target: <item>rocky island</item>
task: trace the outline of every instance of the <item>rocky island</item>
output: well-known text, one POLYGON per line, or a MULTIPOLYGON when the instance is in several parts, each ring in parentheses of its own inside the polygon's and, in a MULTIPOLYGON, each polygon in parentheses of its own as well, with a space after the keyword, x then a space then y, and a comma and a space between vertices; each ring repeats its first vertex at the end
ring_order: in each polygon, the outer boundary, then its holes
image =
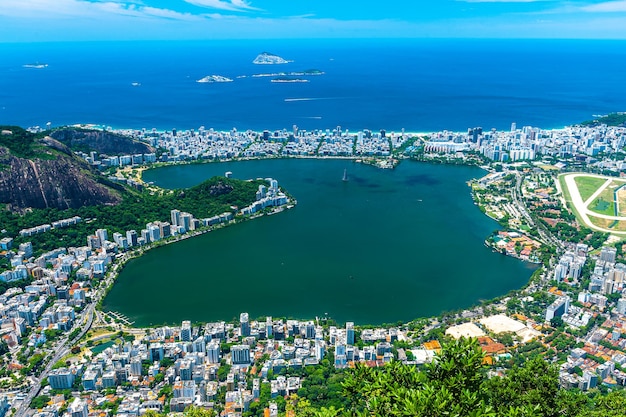
POLYGON ((281 57, 267 52, 263 52, 254 59, 253 64, 260 64, 264 65, 271 64, 284 64, 292 62, 281 57))
POLYGON ((284 77, 277 77, 279 78, 272 79, 271 82, 274 83, 306 83, 310 82, 310 80, 298 78, 284 77))
POLYGON ((28 64, 24 64, 23 66, 24 68, 28 68, 43 69, 48 67, 48 64, 46 63, 30 63, 28 64))
POLYGON ((253 74, 252 76, 253 78, 268 77, 275 77, 298 76, 314 76, 323 75, 325 72, 318 70, 308 70, 304 71, 282 72, 273 73, 269 73, 253 74))
POLYGON ((229 78, 218 75, 208 75, 196 81, 196 82, 201 83, 220 83, 233 82, 233 80, 229 78))

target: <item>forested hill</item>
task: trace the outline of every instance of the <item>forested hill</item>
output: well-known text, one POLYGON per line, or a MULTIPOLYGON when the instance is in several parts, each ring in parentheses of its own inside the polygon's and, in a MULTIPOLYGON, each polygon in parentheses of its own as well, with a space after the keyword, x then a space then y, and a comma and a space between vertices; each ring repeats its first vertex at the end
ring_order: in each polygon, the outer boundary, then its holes
POLYGON ((76 157, 68 147, 44 134, 35 134, 15 126, 0 126, 0 203, 6 204, 9 210, 20 212, 30 208, 43 209, 49 208, 60 209, 77 208, 83 206, 120 203, 121 199, 119 192, 108 186, 100 174, 81 159, 76 157))
POLYGON ((4 210, 0 210, 0 221, 8 236, 14 237, 18 235, 19 230, 79 215, 84 221, 71 227, 62 229, 53 229, 48 232, 26 238, 18 238, 16 242, 24 240, 32 241, 35 248, 40 251, 51 250, 60 246, 84 246, 88 235, 93 234, 96 229, 103 228, 108 230, 110 235, 115 232, 124 233, 128 230, 142 230, 148 222, 161 221, 170 221, 170 210, 174 209, 189 212, 199 219, 227 212, 233 212, 232 206, 242 208, 254 202, 259 184, 266 184, 265 181, 244 181, 220 177, 213 177, 196 186, 182 190, 161 190, 160 192, 125 190, 121 193, 122 197, 117 205, 99 205, 60 210, 56 208, 30 211, 22 215, 4 210))

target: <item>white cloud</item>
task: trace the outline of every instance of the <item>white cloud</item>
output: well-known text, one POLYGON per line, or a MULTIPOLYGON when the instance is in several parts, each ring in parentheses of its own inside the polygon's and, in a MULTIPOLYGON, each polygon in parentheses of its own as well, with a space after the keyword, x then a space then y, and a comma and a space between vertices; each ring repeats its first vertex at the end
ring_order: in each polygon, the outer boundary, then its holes
POLYGON ((554 0, 455 0, 457 1, 471 3, 530 3, 537 2, 556 1, 554 0))
POLYGON ((202 7, 231 11, 257 11, 262 10, 252 6, 244 0, 183 0, 190 4, 202 7))
POLYGON ((580 7, 580 10, 587 12, 605 13, 620 12, 626 12, 626 0, 618 0, 616 1, 611 1, 594 4, 589 5, 580 7))
POLYGON ((140 2, 134 1, 109 0, 103 1, 65 0, 0 0, 0 18, 6 17, 17 18, 40 18, 48 20, 57 18, 102 18, 118 16, 123 16, 139 18, 155 18, 159 19, 194 20, 205 18, 187 13, 181 13, 173 10, 156 8, 142 5, 140 2))
MULTIPOLYGON (((322 38, 415 37, 526 38, 603 38, 626 39, 626 20, 622 13, 598 13, 606 11, 621 11, 626 0, 608 1, 594 5, 565 3, 556 14, 556 8, 549 12, 516 15, 504 20, 499 16, 427 22, 413 22, 402 20, 358 20, 348 21, 329 18, 323 19, 308 15, 279 18, 271 18, 254 13, 244 14, 207 8, 205 14, 191 14, 147 6, 139 0, 0 0, 0 43, 11 42, 95 40, 226 39, 322 38)), ((234 6, 250 3, 241 0, 233 1, 219 0, 234 6)), ((209 0, 186 0, 205 2, 209 0)))

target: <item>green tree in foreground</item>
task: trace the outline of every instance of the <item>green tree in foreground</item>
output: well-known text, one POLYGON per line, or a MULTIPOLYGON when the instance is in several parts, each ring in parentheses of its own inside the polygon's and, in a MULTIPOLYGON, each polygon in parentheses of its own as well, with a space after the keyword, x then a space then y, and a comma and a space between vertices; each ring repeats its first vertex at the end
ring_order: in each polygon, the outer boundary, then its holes
POLYGON ((483 354, 475 339, 462 340, 446 343, 435 361, 425 367, 424 371, 419 371, 416 367, 403 365, 396 361, 382 368, 368 368, 358 365, 345 381, 344 386, 347 396, 352 399, 351 408, 356 415, 393 416, 486 416, 497 416, 493 408, 487 401, 481 387, 484 376, 482 370, 483 354))
POLYGON ((358 366, 348 374, 344 383, 345 395, 352 400, 349 409, 340 414, 347 416, 429 416, 470 417, 476 416, 541 417, 575 417, 588 400, 581 394, 575 394, 559 389, 557 370, 539 357, 518 368, 512 368, 505 377, 488 378, 483 363, 483 353, 475 339, 463 339, 446 343, 434 362, 421 369, 395 362, 380 368, 369 368, 358 366))
POLYGON ((626 393, 623 391, 615 391, 603 396, 596 397, 594 404, 587 409, 584 409, 577 417, 622 417, 626 416, 626 393))

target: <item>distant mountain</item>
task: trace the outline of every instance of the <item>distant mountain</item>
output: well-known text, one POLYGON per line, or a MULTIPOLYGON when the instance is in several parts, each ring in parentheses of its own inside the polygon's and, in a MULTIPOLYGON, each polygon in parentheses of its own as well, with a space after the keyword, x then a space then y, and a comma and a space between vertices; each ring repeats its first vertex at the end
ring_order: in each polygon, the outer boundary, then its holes
POLYGON ((0 203, 5 204, 12 211, 21 212, 30 208, 55 208, 59 209, 76 208, 87 205, 116 204, 122 200, 119 191, 115 190, 107 180, 80 158, 75 157, 71 150, 61 142, 43 134, 34 134, 15 126, 0 126, 0 203))
POLYGON ((95 151, 101 154, 113 155, 122 154, 141 154, 154 152, 154 148, 145 143, 133 139, 126 136, 110 132, 98 130, 69 127, 65 127, 51 132, 50 136, 71 148, 71 150, 88 152, 95 151))

